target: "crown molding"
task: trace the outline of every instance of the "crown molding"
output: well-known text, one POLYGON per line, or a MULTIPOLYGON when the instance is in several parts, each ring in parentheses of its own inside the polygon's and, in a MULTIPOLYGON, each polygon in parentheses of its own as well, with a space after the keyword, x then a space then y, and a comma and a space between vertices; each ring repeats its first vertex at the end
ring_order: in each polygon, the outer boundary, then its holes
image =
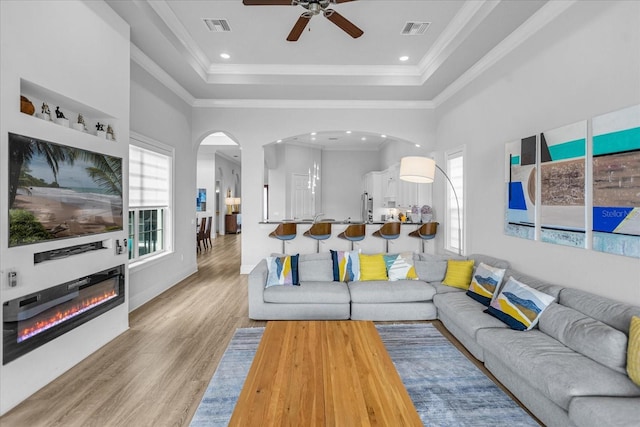
POLYGON ((157 80, 174 93, 189 105, 193 106, 196 100, 193 96, 165 71, 159 66, 140 49, 132 43, 130 45, 130 55, 132 60, 150 74, 157 80))
POLYGON ((518 28, 495 47, 452 83, 433 99, 433 103, 436 108, 456 94, 507 55, 554 20, 579 0, 555 0, 548 2, 518 28))
POLYGON ((284 109, 433 109, 435 106, 432 101, 406 101, 364 100, 292 100, 230 99, 222 100, 212 99, 196 99, 193 105, 195 107, 220 108, 261 108, 284 109))
POLYGON ((424 84, 437 70, 464 40, 472 30, 476 28, 500 2, 500 0, 466 1, 426 54, 418 63, 418 72, 421 78, 420 84, 424 84))

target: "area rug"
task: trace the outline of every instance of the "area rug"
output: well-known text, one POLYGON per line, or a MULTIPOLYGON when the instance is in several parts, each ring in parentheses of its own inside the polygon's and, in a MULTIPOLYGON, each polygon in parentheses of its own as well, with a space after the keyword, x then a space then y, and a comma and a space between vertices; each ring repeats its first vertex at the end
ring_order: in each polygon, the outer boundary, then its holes
MULTIPOLYGON (((390 325, 376 325, 377 329, 416 408, 425 426, 471 426, 475 427, 490 426, 539 426, 536 422, 479 369, 461 353, 431 324, 394 324, 390 325)), ((250 367, 264 329, 260 328, 237 329, 215 372, 191 423, 192 427, 226 426, 230 418, 250 367)))

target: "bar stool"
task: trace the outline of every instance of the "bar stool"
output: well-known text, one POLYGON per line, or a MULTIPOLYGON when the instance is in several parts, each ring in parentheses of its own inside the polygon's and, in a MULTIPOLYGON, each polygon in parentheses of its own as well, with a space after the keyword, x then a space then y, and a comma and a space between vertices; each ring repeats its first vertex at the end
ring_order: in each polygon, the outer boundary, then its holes
POLYGON ((331 223, 327 222, 319 222, 313 224, 310 229, 304 232, 303 235, 315 239, 317 248, 317 253, 319 253, 320 240, 325 240, 331 237, 331 223))
POLYGON ((401 223, 399 222, 387 222, 378 230, 371 235, 378 237, 384 238, 386 241, 386 252, 388 253, 389 240, 397 239, 400 235, 400 231, 401 223))
POLYGON ((428 222, 423 224, 416 230, 410 233, 409 232, 409 236, 420 238, 422 239, 422 251, 424 254, 424 246, 425 240, 430 240, 435 238, 437 230, 438 222, 428 222))
POLYGON ((297 234, 297 227, 296 223, 282 223, 277 226, 277 228, 269 234, 269 237, 273 237, 282 241, 282 253, 285 254, 285 241, 294 239, 297 234))
POLYGON ((351 250, 354 250, 354 241, 362 241, 365 237, 366 224, 351 224, 342 232, 338 235, 338 239, 339 238, 345 239, 351 242, 351 250))

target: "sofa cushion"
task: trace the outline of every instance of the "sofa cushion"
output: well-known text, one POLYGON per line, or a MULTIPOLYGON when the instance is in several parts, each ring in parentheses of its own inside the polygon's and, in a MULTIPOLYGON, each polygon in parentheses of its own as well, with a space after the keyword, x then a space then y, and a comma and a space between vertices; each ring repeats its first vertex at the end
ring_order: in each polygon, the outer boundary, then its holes
POLYGON ((309 254, 300 254, 298 262, 298 275, 300 281, 333 281, 333 275, 331 252, 321 252, 321 253, 309 254))
POLYGON ((476 268, 482 263, 489 265, 493 267, 502 269, 506 269, 510 267, 510 263, 505 260, 482 254, 471 254, 468 258, 474 260, 476 268))
POLYGON ((467 292, 467 295, 484 305, 488 306, 495 294, 497 295, 505 273, 505 269, 493 267, 482 262, 477 266, 467 292))
POLYGON ((624 333, 568 307, 554 303, 549 306, 540 317, 539 324, 539 329, 568 347, 604 365, 621 373, 625 373, 627 342, 627 337, 624 333))
POLYGON ((409 279, 418 279, 414 265, 413 252, 403 252, 399 254, 387 254, 383 255, 387 270, 387 274, 390 281, 409 279))
POLYGON ((456 288, 442 284, 441 282, 430 282, 430 283, 436 290, 436 294, 453 293, 462 292, 464 294, 465 290, 460 288, 456 288))
POLYGON ((330 250, 332 260, 333 280, 345 282, 355 280, 359 280, 360 273, 359 250, 349 251, 340 251, 330 250))
POLYGON ((429 284, 425 282, 417 280, 399 280, 394 282, 386 281, 368 281, 364 282, 360 281, 353 282, 349 282, 348 285, 351 296, 352 303, 390 303, 413 302, 431 301, 435 293, 435 289, 429 284))
POLYGON ((270 303, 301 303, 316 304, 320 302, 324 304, 341 304, 350 302, 350 295, 346 283, 329 281, 330 282, 301 282, 299 286, 278 286, 266 288, 263 294, 264 301, 270 303))
POLYGON ((369 281, 388 280, 386 266, 383 254, 373 254, 369 255, 365 254, 359 254, 360 268, 360 276, 359 280, 364 281, 369 281))
POLYGON ((627 356, 627 366, 626 370, 630 379, 637 385, 640 386, 640 318, 634 316, 632 319, 630 329, 627 356))
POLYGON ((632 316, 636 316, 640 317, 640 307, 627 304, 576 289, 566 288, 560 292, 559 304, 570 307, 582 313, 628 334, 632 316))
POLYGON ((440 282, 444 279, 446 272, 447 268, 447 264, 446 260, 435 260, 431 261, 419 260, 415 260, 414 264, 418 278, 426 282, 440 282))
POLYGON ((579 397, 572 399, 569 408, 569 417, 574 424, 581 427, 601 427, 605 426, 628 427, 637 427, 640 422, 640 397, 606 397, 599 396, 595 397, 579 397))
POLYGON ((439 293, 434 296, 434 301, 439 313, 444 313, 448 318, 456 321, 458 327, 471 337, 475 337, 478 330, 484 328, 507 328, 506 324, 484 312, 485 306, 469 297, 462 291, 454 292, 442 294, 439 293))
POLYGON ((441 282, 445 285, 463 289, 468 289, 472 276, 474 264, 474 260, 450 260, 447 261, 447 269, 445 277, 441 282))
POLYGON ((268 287, 283 285, 299 285, 298 266, 298 255, 293 255, 291 256, 267 257, 266 260, 268 271, 265 287, 270 288, 268 287))
POLYGON ((516 373, 527 383, 567 411, 571 400, 575 396, 640 396, 640 389, 632 383, 626 375, 618 373, 567 347, 553 338, 538 330, 522 332, 509 329, 491 329, 480 329, 477 334, 478 343, 484 348, 485 354, 490 353, 516 373))
POLYGON ((493 299, 487 309, 488 313, 504 322, 513 329, 520 330, 530 330, 536 326, 540 315, 555 299, 555 298, 528 286, 511 277, 500 289, 498 296, 493 299))

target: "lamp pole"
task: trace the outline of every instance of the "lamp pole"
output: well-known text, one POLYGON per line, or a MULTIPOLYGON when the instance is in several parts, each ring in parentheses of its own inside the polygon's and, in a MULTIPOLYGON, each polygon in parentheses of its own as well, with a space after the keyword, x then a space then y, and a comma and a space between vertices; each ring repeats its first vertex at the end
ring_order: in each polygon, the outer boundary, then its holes
POLYGON ((435 167, 442 173, 447 180, 452 189, 455 199, 457 207, 458 231, 458 255, 460 256, 462 255, 461 250, 462 245, 461 234, 461 219, 459 202, 458 198, 457 193, 453 184, 449 177, 442 168, 435 163, 435 167))

